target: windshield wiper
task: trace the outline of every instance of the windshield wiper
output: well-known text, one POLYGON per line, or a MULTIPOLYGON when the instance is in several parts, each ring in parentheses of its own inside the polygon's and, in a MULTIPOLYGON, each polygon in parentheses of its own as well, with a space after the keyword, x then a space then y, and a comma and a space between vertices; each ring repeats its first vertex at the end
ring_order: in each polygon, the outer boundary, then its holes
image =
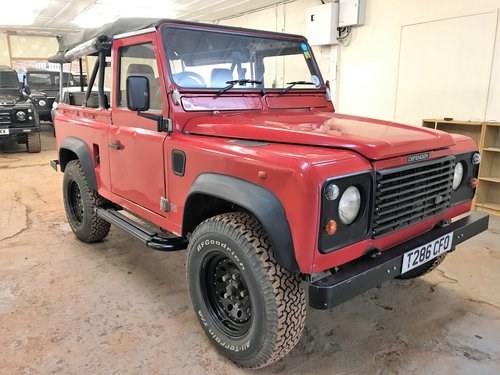
POLYGON ((245 85, 249 83, 252 84, 262 84, 262 82, 257 80, 243 79, 239 80, 236 80, 226 81, 227 86, 221 89, 217 92, 217 95, 219 95, 229 90, 235 86, 237 84, 241 85, 245 85))
POLYGON ((287 85, 290 85, 285 88, 284 88, 278 93, 282 94, 286 93, 296 85, 300 84, 303 85, 312 85, 316 86, 313 82, 305 81, 295 81, 291 82, 288 82, 287 85))

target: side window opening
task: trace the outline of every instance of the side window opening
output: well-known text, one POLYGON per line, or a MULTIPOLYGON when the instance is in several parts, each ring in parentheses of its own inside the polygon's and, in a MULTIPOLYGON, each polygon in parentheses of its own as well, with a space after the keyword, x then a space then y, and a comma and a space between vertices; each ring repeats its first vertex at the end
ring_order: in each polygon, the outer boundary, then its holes
MULTIPOLYGON (((97 74, 94 82, 89 93, 87 93, 88 87, 82 92, 79 86, 74 85, 74 81, 72 75, 64 76, 63 74, 63 82, 65 86, 63 94, 63 102, 67 104, 77 106, 89 108, 100 108, 98 86, 99 88, 99 74, 97 74)), ((103 86, 104 88, 103 109, 110 109, 111 97, 112 69, 110 69, 111 65, 111 59, 108 55, 105 59, 104 72, 104 77, 103 86)), ((95 68, 95 66, 98 62, 98 56, 88 56, 87 60, 89 65, 95 68)), ((59 83, 59 76, 57 76, 57 83, 59 83)))
POLYGON ((130 76, 144 76, 149 80, 150 92, 150 109, 155 110, 162 110, 163 103, 160 79, 154 49, 152 43, 138 44, 119 48, 119 64, 118 91, 117 95, 118 99, 117 106, 123 108, 127 108, 126 85, 126 79, 130 76))

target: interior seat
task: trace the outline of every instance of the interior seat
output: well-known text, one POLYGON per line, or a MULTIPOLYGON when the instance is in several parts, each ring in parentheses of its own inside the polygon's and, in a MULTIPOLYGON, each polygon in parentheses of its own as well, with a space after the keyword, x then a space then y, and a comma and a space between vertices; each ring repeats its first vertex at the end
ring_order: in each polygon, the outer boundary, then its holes
POLYGON ((211 73, 210 85, 211 87, 222 88, 226 86, 227 86, 227 81, 230 81, 234 79, 232 73, 230 69, 216 68, 214 68, 211 73))

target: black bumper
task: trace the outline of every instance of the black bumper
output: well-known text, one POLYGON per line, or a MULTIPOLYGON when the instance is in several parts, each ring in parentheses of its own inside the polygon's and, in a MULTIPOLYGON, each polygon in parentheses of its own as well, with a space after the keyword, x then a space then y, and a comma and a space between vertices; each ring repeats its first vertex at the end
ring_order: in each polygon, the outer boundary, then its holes
POLYGON ((325 277, 310 284, 309 289, 309 305, 316 309, 330 309, 348 300, 401 274, 402 261, 404 253, 436 239, 453 231, 453 239, 452 250, 459 244, 488 229, 489 215, 478 212, 473 212, 467 216, 452 223, 446 227, 438 228, 385 251, 380 255, 374 258, 366 256, 344 265, 339 272, 325 277))
POLYGON ((0 134, 0 139, 3 138, 5 139, 10 137, 19 136, 25 134, 27 134, 33 132, 37 132, 40 130, 36 127, 27 127, 25 128, 9 128, 9 134, 0 134))

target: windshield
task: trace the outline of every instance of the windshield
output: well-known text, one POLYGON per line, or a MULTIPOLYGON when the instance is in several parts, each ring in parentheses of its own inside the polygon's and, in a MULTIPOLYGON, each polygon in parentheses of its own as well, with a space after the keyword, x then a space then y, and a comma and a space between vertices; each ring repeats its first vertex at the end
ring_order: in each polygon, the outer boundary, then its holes
POLYGON ((13 71, 0 71, 0 87, 3 88, 12 88, 19 89, 20 85, 17 74, 13 71))
MULTIPOLYGON (((31 88, 40 89, 48 89, 59 90, 59 72, 27 72, 27 79, 28 83, 31 88)), ((63 74, 63 86, 75 86, 74 80, 72 74, 67 72, 63 74)))
POLYGON ((174 82, 182 88, 197 88, 220 89, 228 86, 228 82, 237 80, 241 82, 232 85, 231 89, 282 89, 288 87, 290 82, 297 82, 292 89, 315 89, 322 88, 320 77, 308 45, 303 41, 296 39, 262 37, 217 31, 190 29, 171 26, 163 28, 165 49, 171 76, 174 82))

